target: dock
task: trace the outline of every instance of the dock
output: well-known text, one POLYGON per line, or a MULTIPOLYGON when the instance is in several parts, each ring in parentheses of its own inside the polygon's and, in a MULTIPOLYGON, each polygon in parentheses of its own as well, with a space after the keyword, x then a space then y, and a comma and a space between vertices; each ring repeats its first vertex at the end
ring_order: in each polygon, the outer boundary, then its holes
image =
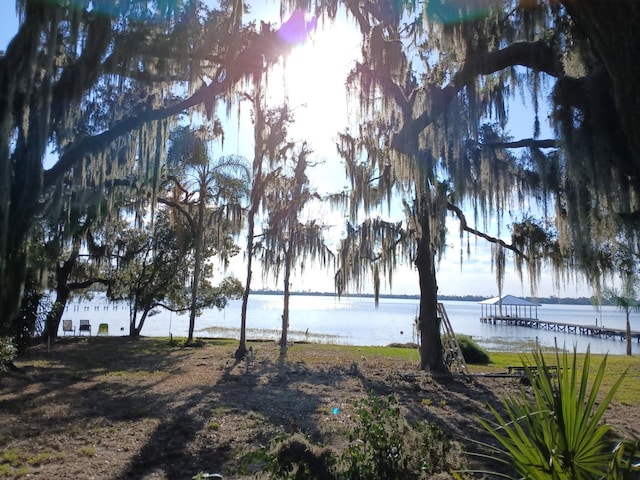
MULTIPOLYGON (((480 317, 481 323, 515 326, 532 328, 551 331, 571 333, 603 338, 618 338, 621 340, 626 340, 626 330, 593 325, 585 325, 541 320, 537 318, 533 318, 504 315, 489 315, 480 317)), ((636 340, 640 343, 640 331, 631 331, 631 338, 636 340)))

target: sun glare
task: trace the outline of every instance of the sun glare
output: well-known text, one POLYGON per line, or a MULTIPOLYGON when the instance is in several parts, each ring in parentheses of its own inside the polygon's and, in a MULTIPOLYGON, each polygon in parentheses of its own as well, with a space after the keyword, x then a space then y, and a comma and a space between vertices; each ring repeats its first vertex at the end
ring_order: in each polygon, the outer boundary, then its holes
POLYGON ((325 141, 333 144, 337 132, 348 125, 348 113, 345 83, 348 74, 358 56, 360 39, 357 30, 344 21, 337 21, 333 24, 319 25, 304 44, 296 46, 287 57, 282 68, 272 72, 269 79, 268 90, 271 103, 280 102, 286 99, 295 113, 295 125, 292 130, 298 139, 311 141, 314 150, 323 149, 325 141))

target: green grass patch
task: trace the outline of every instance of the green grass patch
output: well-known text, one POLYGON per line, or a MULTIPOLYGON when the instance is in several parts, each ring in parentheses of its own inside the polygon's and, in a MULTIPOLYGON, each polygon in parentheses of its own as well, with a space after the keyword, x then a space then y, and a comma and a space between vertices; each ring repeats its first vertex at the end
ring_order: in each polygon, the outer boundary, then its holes
MULTIPOLYGON (((356 362, 371 361, 377 358, 386 358, 404 360, 418 363, 419 357, 417 350, 411 348, 378 346, 350 346, 313 344, 313 356, 309 353, 305 354, 305 344, 295 344, 288 352, 289 359, 293 361, 304 361, 312 364, 315 359, 330 356, 356 362)), ((610 388, 624 370, 629 370, 614 399, 622 404, 640 407, 640 356, 609 355, 605 375, 602 384, 602 388, 610 388)), ((475 374, 484 373, 506 373, 507 366, 511 365, 534 364, 533 348, 522 351, 529 353, 507 352, 489 352, 491 363, 487 365, 471 365, 470 372, 475 374)), ((556 365, 556 355, 554 349, 544 349, 543 354, 548 365, 556 365)), ((591 369, 594 369, 593 365, 599 364, 605 355, 599 354, 591 354, 591 369)), ((578 354, 577 361, 578 369, 583 367, 585 354, 578 354)), ((593 377, 595 370, 589 375, 593 377)))
MULTIPOLYGON (((417 349, 395 346, 350 346, 326 344, 313 344, 313 355, 325 359, 332 356, 358 361, 363 360, 369 360, 380 357, 403 360, 416 361, 420 357, 417 349)), ((306 344, 294 344, 288 351, 288 357, 292 360, 313 362, 313 358, 308 353, 310 350, 306 344)))
POLYGON ((238 344, 237 340, 230 338, 196 338, 189 344, 186 337, 172 337, 167 343, 167 339, 151 337, 150 340, 161 341, 171 348, 176 348, 214 346, 234 346, 238 344))
POLYGON ((60 454, 49 451, 43 451, 33 454, 24 452, 16 448, 7 448, 0 456, 0 478, 20 478, 29 474, 32 468, 36 466, 57 461, 61 458, 60 454))
POLYGON ((210 430, 219 430, 221 426, 222 425, 218 422, 214 420, 207 422, 207 426, 206 428, 210 430))
POLYGON ((228 413, 233 409, 227 406, 221 405, 219 406, 213 407, 210 412, 211 417, 215 417, 223 415, 228 413))
POLYGON ((97 452, 95 446, 91 445, 87 445, 79 448, 75 451, 80 455, 90 457, 96 456, 97 452))
MULTIPOLYGON (((602 383, 602 389, 609 390, 622 373, 628 371, 613 400, 627 405, 640 407, 640 357, 636 356, 609 355, 607 359, 607 368, 602 383)), ((524 364, 531 365, 535 364, 532 352, 525 354, 501 352, 494 352, 490 354, 492 363, 488 368, 492 372, 505 372, 508 365, 520 365, 524 364)), ((594 378, 596 371, 596 366, 600 364, 605 355, 591 354, 590 378, 594 378)), ((546 351, 543 355, 546 363, 551 366, 556 364, 556 352, 546 351)), ((582 369, 584 365, 585 354, 577 353, 577 368, 582 369)), ((485 367, 475 366, 471 372, 475 373, 481 373, 485 367)))

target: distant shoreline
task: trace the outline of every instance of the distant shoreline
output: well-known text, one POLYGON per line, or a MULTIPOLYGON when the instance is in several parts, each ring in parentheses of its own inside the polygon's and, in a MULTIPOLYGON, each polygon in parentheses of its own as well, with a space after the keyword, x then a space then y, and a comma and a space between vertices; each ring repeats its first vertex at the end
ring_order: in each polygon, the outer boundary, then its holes
MULTIPOLYGON (((569 297, 557 297, 522 297, 528 300, 543 304, 583 305, 593 305, 592 297, 579 297, 575 298, 569 297)), ((455 301, 479 302, 487 299, 487 296, 471 295, 458 296, 454 295, 439 295, 438 300, 455 301)), ((291 293, 292 296, 325 296, 329 297, 338 296, 335 292, 297 291, 291 293)), ((391 299, 399 299, 418 300, 420 295, 398 294, 381 294, 378 298, 391 299)), ((272 295, 282 295, 285 293, 280 290, 252 290, 251 294, 272 295)), ((374 294, 364 293, 348 293, 342 297, 369 298, 373 298, 374 294)), ((603 298, 601 306, 614 305, 603 298)))

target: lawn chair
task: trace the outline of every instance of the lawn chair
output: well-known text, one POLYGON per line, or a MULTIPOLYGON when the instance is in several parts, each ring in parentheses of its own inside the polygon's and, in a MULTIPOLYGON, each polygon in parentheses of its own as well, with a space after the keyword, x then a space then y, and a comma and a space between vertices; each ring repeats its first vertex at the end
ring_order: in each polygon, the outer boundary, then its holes
POLYGON ((82 335, 82 332, 88 332, 90 337, 91 335, 91 328, 90 321, 88 320, 80 320, 79 327, 79 335, 82 335))
POLYGON ((101 336, 100 335, 108 336, 108 324, 106 323, 101 323, 100 325, 99 323, 99 328, 97 334, 97 335, 101 336))
POLYGON ((67 320, 63 320, 63 335, 66 336, 67 332, 72 332, 75 337, 76 333, 76 330, 73 324, 72 320, 66 319, 67 320))

